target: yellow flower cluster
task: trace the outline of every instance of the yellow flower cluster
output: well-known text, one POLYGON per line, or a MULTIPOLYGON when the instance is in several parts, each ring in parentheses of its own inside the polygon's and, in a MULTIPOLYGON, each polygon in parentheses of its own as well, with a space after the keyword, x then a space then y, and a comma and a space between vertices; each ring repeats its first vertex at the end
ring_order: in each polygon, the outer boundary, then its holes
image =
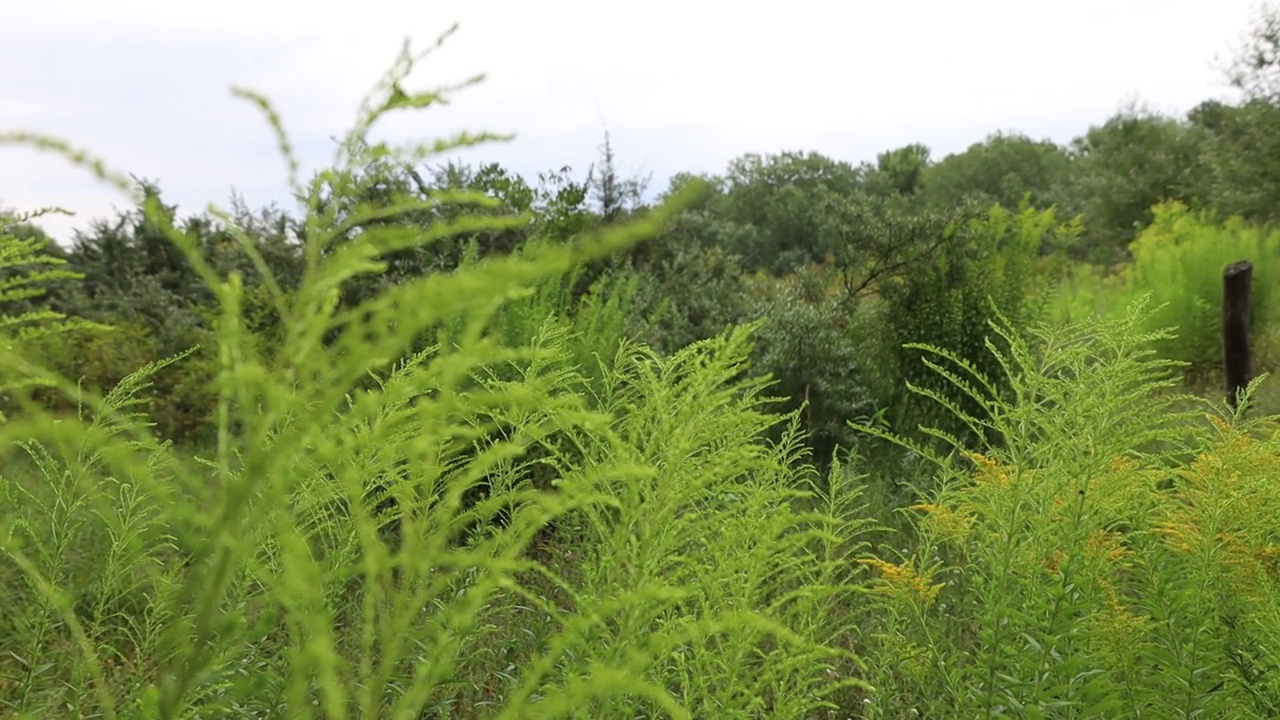
POLYGON ((1057 548, 1050 553, 1049 559, 1045 563, 1046 572, 1050 575, 1056 575, 1063 564, 1067 559, 1067 554, 1057 548))
POLYGON ((1183 552, 1190 552, 1191 548, 1190 541, 1196 538, 1195 528, 1189 523, 1164 522, 1156 527, 1155 531, 1165 536, 1175 548, 1183 552))
POLYGON ((935 532, 939 538, 958 543, 962 543, 967 539, 977 517, 971 513, 957 512, 945 506, 930 503, 911 505, 911 509, 923 511, 926 515, 925 524, 935 532))
POLYGON ((1007 485, 1010 481, 1007 471, 996 461, 976 452, 970 452, 969 457, 978 466, 974 476, 975 482, 981 485, 988 484, 1000 487, 1007 485))
POLYGON ((1133 470, 1134 465, 1131 459, 1122 455, 1114 457, 1111 463, 1111 471, 1115 473, 1127 473, 1133 470))
POLYGON ((1257 440, 1244 428, 1233 426, 1230 422, 1215 414, 1206 414, 1210 422, 1218 432, 1221 439, 1225 441, 1224 450, 1238 450, 1248 448, 1257 444, 1257 440))
POLYGON ((934 603, 940 590, 946 583, 932 583, 931 572, 922 575, 909 565, 898 565, 875 558, 867 558, 860 561, 880 571, 882 584, 877 591, 883 594, 899 597, 920 603, 923 608, 928 608, 934 603))
POLYGON ((1091 630, 1089 634, 1090 642, 1094 649, 1112 654, 1116 657, 1130 657, 1141 645, 1151 623, 1150 619, 1132 612, 1120 599, 1113 585, 1105 579, 1099 578, 1098 582, 1105 596, 1102 607, 1087 620, 1091 630))
MULTIPOLYGON (((1128 559, 1136 553, 1122 543, 1123 534, 1112 531, 1097 530, 1085 540, 1082 557, 1092 565, 1100 575, 1100 582, 1105 582, 1106 576, 1117 570, 1131 567, 1131 563, 1128 559)), ((1068 560, 1068 554, 1061 549, 1055 548, 1050 551, 1047 558, 1041 561, 1046 572, 1054 576, 1068 560)))
POLYGON ((1253 555, 1254 559, 1270 573, 1274 575, 1280 576, 1280 545, 1272 544, 1268 544, 1254 550, 1253 555))
POLYGON ((1091 557, 1096 558, 1109 565, 1118 566, 1127 566, 1126 558, 1133 555, 1133 551, 1126 547, 1122 542, 1122 535, 1118 532, 1098 530, 1091 535, 1086 541, 1085 551, 1091 557))

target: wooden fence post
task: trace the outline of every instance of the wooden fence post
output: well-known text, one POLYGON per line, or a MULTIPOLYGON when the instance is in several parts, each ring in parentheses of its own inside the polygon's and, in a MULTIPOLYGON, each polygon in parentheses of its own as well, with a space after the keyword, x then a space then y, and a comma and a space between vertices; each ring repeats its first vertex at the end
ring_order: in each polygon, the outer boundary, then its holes
POLYGON ((1250 320, 1252 265, 1251 261, 1240 261, 1227 266, 1224 270, 1223 281, 1223 303, 1222 310, 1224 365, 1229 404, 1234 411, 1238 406, 1240 394, 1252 380, 1251 360, 1248 335, 1250 320))

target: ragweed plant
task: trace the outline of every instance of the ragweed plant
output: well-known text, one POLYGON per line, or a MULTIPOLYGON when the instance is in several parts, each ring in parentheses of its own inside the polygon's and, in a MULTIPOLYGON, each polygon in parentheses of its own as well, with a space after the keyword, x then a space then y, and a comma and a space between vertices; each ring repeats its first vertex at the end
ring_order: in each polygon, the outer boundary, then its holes
MULTIPOLYGON (((617 430, 624 446, 608 451, 651 469, 645 483, 617 479, 599 488, 612 498, 607 516, 586 521, 586 558, 581 567, 581 591, 610 621, 588 628, 582 642, 594 662, 615 662, 642 646, 650 659, 649 674, 671 689, 695 718, 725 713, 765 717, 811 717, 822 709, 838 710, 833 692, 863 686, 858 660, 837 647, 855 630, 840 610, 855 591, 849 567, 868 523, 858 518, 857 491, 836 468, 825 490, 812 484, 812 469, 798 462, 802 444, 795 413, 776 445, 760 441, 779 420, 762 393, 767 381, 744 377, 751 328, 740 328, 715 339, 690 346, 665 359, 648 348, 626 343, 617 356, 607 408, 620 421, 617 430), (653 588, 649 597, 627 593, 635 587, 653 588)), ((632 717, 652 711, 626 702, 599 716, 632 717)))
POLYGON ((1153 680, 1158 690, 1151 699, 1154 715, 1198 712, 1246 717, 1274 717, 1280 710, 1280 573, 1275 514, 1280 505, 1280 437, 1276 434, 1274 417, 1245 422, 1212 412, 1195 447, 1195 457, 1175 470, 1171 478, 1177 493, 1158 508, 1148 543, 1143 578, 1145 586, 1134 604, 1155 621, 1146 639, 1148 665, 1162 670, 1153 680))

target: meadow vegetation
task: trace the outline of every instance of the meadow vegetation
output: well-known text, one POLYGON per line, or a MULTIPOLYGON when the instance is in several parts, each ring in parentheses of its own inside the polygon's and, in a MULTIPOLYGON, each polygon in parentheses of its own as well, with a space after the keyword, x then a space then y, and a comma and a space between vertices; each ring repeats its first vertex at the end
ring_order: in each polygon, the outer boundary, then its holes
POLYGON ((230 207, 181 218, 154 182, 139 182, 62 140, 24 131, 0 135, 0 143, 49 150, 130 196, 135 208, 56 245, 38 227, 42 211, 0 213, 0 716, 20 718, 990 718, 1280 717, 1280 414, 1264 373, 1238 411, 1223 402, 1219 305, 1224 265, 1253 261, 1255 366, 1266 372, 1278 358, 1280 155, 1272 152, 1280 109, 1280 13, 1265 8, 1228 75, 1243 94, 1239 103, 1205 102, 1182 119, 1126 109, 1067 146, 1001 133, 936 162, 922 144, 890 150, 860 166, 800 151, 736 159, 722 176, 681 175, 652 203, 640 179, 619 177, 609 140, 585 180, 564 169, 530 182, 498 165, 472 167, 439 160, 456 149, 507 139, 487 132, 392 146, 375 135, 382 117, 427 109, 470 84, 409 92, 419 54, 406 47, 366 99, 328 166, 304 180, 283 122, 265 97, 238 89, 276 136, 297 209, 230 207))

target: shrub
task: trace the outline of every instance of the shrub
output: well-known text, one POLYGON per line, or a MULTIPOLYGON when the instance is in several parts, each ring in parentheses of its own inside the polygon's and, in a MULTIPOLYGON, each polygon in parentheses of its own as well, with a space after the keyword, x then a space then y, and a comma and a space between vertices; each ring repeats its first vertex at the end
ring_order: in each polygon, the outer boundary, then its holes
MULTIPOLYGON (((108 392, 137 370, 165 352, 159 339, 146 328, 124 320, 108 321, 93 333, 57 334, 34 339, 24 344, 24 354, 45 368, 80 385, 84 390, 99 394, 108 392)), ((216 389, 208 379, 217 372, 216 337, 209 331, 192 331, 191 340, 204 339, 204 345, 193 342, 183 354, 184 361, 164 366, 149 381, 150 393, 139 400, 154 425, 152 432, 186 447, 207 447, 214 442, 214 413, 217 403, 216 389)), ((46 391, 38 394, 43 406, 55 412, 75 412, 78 399, 46 391)))
POLYGON ((866 345, 871 332, 852 303, 825 291, 826 275, 820 271, 810 271, 779 280, 765 279, 749 314, 764 321, 758 332, 758 349, 752 363, 752 372, 772 378, 771 391, 784 398, 778 409, 785 412, 800 411, 806 436, 816 458, 826 462, 839 444, 847 446, 855 437, 847 429, 847 419, 862 417, 873 411, 873 397, 868 389, 865 374, 869 358, 866 345))
MULTIPOLYGON (((995 378, 999 364, 990 346, 989 320, 1000 312, 1018 328, 1040 317, 1044 300, 1033 298, 1033 291, 1045 289, 1044 271, 1056 267, 1055 258, 1043 252, 1066 244, 1079 233, 1078 223, 1058 224, 1053 210, 1038 211, 1026 206, 1016 212, 994 205, 984 217, 973 219, 954 229, 955 236, 932 256, 882 284, 878 321, 881 332, 881 368, 875 384, 880 405, 894 408, 896 425, 912 432, 919 423, 942 424, 945 431, 964 434, 972 431, 946 414, 939 415, 911 389, 916 387, 933 393, 949 391, 947 381, 922 361, 916 343, 940 347, 961 356, 995 378)), ((968 412, 981 412, 966 398, 956 398, 968 412)))

